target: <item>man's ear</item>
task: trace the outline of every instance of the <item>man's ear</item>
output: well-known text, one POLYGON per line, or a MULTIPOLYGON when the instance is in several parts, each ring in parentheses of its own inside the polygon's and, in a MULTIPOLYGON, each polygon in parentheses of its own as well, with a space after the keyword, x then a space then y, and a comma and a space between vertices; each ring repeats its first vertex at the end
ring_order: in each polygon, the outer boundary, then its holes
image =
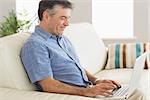
POLYGON ((45 10, 43 13, 43 21, 47 21, 49 17, 49 13, 45 10))

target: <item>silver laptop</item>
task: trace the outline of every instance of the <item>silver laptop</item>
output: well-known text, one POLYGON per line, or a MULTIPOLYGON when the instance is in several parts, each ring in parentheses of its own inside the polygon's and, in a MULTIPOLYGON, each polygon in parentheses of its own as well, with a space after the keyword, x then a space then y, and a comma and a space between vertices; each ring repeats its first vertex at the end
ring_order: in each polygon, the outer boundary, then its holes
POLYGON ((128 98, 139 86, 141 74, 144 67, 145 61, 148 56, 148 52, 146 52, 144 53, 136 59, 136 61, 134 65, 134 67, 130 81, 128 85, 122 85, 122 87, 120 89, 113 91, 113 96, 109 97, 99 96, 97 96, 97 98, 101 98, 107 100, 123 100, 128 99, 128 98))

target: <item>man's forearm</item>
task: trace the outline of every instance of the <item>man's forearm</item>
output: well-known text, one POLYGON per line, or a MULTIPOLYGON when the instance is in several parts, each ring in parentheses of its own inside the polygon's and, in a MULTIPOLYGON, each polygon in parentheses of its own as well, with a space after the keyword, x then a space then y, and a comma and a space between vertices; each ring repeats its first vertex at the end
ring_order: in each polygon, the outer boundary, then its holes
POLYGON ((41 81, 39 81, 39 83, 42 87, 45 92, 56 93, 68 94, 75 95, 86 96, 86 90, 87 88, 78 87, 69 85, 58 81, 50 78, 46 78, 48 79, 45 79, 41 81))
POLYGON ((107 91, 115 88, 113 87, 114 85, 107 83, 103 83, 97 84, 91 87, 87 88, 72 86, 61 82, 53 79, 49 77, 50 78, 47 78, 38 82, 42 87, 45 92, 54 93, 58 93, 67 94, 76 95, 85 96, 94 97, 98 95, 109 96, 113 94, 109 91, 107 91))

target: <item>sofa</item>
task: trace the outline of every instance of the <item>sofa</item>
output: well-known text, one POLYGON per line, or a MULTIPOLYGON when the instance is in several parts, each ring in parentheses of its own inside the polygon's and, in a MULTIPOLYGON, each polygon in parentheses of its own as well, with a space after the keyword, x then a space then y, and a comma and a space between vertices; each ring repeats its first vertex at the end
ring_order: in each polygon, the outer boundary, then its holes
MULTIPOLYGON (((37 91, 34 85, 32 85, 24 68, 20 59, 20 52, 21 48, 25 42, 31 34, 31 33, 26 32, 28 33, 18 33, 13 35, 7 36, 0 38, 0 91, 0 100, 100 100, 99 98, 95 98, 79 96, 63 94, 49 93, 41 92, 37 91)), ((81 62, 81 65, 86 69, 97 77, 101 79, 112 79, 117 81, 122 84, 128 84, 130 79, 131 74, 133 69, 131 68, 109 69, 103 69, 106 65, 108 57, 108 52, 107 48, 100 37, 99 37, 90 23, 74 23, 76 24, 72 24, 65 30, 64 35, 66 35, 70 40, 73 44, 76 50, 76 52, 81 62)), ((150 92, 150 86, 149 88, 150 82, 150 70, 148 69, 143 69, 142 76, 140 83, 139 90, 144 93, 145 97, 146 96, 147 100, 150 100, 149 94, 150 92)))

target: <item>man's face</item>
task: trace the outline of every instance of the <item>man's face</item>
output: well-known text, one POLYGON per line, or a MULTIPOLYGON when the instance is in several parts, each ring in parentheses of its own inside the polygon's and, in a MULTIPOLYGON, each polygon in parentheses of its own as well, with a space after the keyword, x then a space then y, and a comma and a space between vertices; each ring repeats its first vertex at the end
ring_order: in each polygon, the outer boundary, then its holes
POLYGON ((50 33, 54 35, 62 35, 64 31, 64 30, 69 24, 70 17, 71 15, 71 9, 67 8, 63 8, 58 6, 56 9, 56 10, 55 14, 48 17, 47 24, 49 26, 47 26, 50 33))

